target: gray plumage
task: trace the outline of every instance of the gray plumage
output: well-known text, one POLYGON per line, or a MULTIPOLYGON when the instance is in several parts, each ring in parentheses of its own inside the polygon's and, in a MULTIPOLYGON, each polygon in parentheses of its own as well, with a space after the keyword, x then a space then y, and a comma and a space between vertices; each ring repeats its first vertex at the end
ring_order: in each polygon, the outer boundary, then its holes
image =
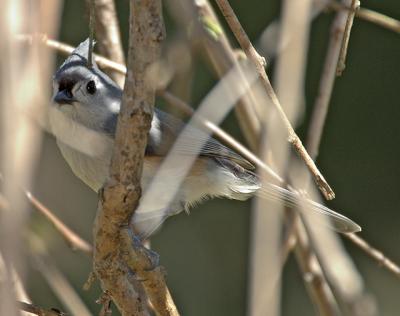
MULTIPOLYGON (((75 174, 94 190, 98 191, 106 180, 113 147, 117 119, 122 93, 121 89, 105 74, 99 70, 94 61, 92 69, 87 68, 88 39, 68 57, 55 74, 53 82, 54 93, 53 98, 54 104, 49 115, 51 128, 61 152, 75 174)), ((171 205, 158 205, 156 196, 154 204, 145 209, 139 205, 133 221, 136 232, 146 238, 169 216, 178 213, 204 199, 214 197, 223 197, 240 200, 245 200, 259 190, 261 195, 272 200, 281 200, 288 205, 293 206, 297 204, 298 196, 282 188, 269 184, 262 184, 254 173, 252 164, 242 157, 195 127, 190 127, 190 136, 178 150, 179 155, 194 155, 196 152, 192 145, 193 141, 200 138, 206 140, 194 165, 182 184, 171 205)), ((181 121, 162 111, 155 109, 146 149, 142 181, 144 191, 160 165, 162 159, 168 152, 184 125, 181 121)), ((358 226, 347 218, 312 201, 303 200, 308 209, 317 213, 327 215, 334 219, 334 228, 347 232, 359 230, 358 226)), ((170 170, 170 176, 165 181, 165 185, 174 180, 174 176, 180 170, 170 170)))

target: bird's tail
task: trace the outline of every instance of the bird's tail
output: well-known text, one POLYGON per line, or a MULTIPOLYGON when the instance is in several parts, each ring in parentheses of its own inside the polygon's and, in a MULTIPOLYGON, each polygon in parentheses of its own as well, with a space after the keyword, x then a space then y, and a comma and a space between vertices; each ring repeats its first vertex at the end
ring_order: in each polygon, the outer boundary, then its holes
POLYGON ((298 194, 275 185, 268 183, 263 183, 255 195, 273 202, 282 203, 287 206, 306 213, 310 213, 312 219, 321 219, 321 217, 327 217, 328 221, 320 221, 327 224, 334 230, 341 233, 352 233, 361 231, 361 227, 352 220, 337 212, 330 209, 323 205, 306 198, 302 197, 298 194))

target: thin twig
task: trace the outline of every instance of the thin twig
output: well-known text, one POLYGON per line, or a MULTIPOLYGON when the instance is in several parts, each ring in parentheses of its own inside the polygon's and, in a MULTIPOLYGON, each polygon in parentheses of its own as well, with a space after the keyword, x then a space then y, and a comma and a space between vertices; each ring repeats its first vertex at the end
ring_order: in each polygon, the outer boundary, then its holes
MULTIPOLYGON (((49 38, 46 34, 20 34, 16 36, 17 40, 30 43, 31 44, 36 41, 38 41, 43 44, 50 48, 54 49, 64 54, 68 55, 72 53, 75 47, 49 38)), ((126 73, 126 66, 122 64, 113 61, 102 56, 96 54, 92 54, 96 62, 100 67, 113 70, 125 75, 126 73)))
POLYGON ((325 60, 318 91, 317 97, 314 105, 309 128, 308 131, 306 145, 310 155, 316 159, 318 155, 318 151, 328 110, 336 76, 335 75, 339 57, 345 24, 346 24, 346 14, 339 12, 332 24, 330 32, 330 41, 325 60))
MULTIPOLYGON (((393 18, 372 10, 360 7, 355 13, 356 17, 380 26, 387 29, 400 34, 400 21, 393 18)), ((336 11, 345 10, 351 11, 353 9, 349 7, 340 3, 335 0, 329 2, 328 7, 336 11)))
POLYGON ((29 303, 23 302, 18 302, 20 310, 36 315, 41 316, 66 316, 67 314, 56 309, 45 309, 35 305, 29 303))
POLYGON ((92 255, 92 246, 73 231, 67 226, 49 209, 40 202, 30 191, 25 192, 27 197, 31 204, 53 224, 57 230, 62 236, 70 246, 72 249, 81 251, 88 255, 92 255))
POLYGON ((396 277, 400 278, 400 266, 398 265, 386 256, 379 250, 373 247, 369 244, 363 239, 359 236, 355 234, 343 234, 347 238, 362 250, 366 253, 373 259, 382 267, 386 268, 389 271, 393 273, 396 277))
MULTIPOLYGON (((95 29, 98 51, 105 57, 113 61, 121 64, 125 64, 124 52, 123 52, 117 15, 114 0, 96 0, 94 3, 95 29)), ((119 72, 111 69, 105 72, 121 87, 123 87, 125 76, 119 72)), ((91 6, 92 0, 86 0, 87 6, 91 6)))
POLYGON ((94 13, 94 0, 89 0, 89 44, 88 55, 87 64, 88 68, 92 68, 93 64, 92 55, 93 55, 94 41, 94 23, 95 18, 94 13))
POLYGON ((215 0, 220 8, 223 15, 227 21, 240 45, 246 54, 247 57, 254 63, 256 70, 267 93, 270 98, 287 130, 289 141, 301 157, 312 174, 316 183, 324 195, 326 199, 330 200, 334 198, 335 194, 318 169, 304 147, 300 139, 295 132, 290 122, 281 106, 279 101, 273 89, 265 70, 265 60, 261 58, 254 48, 236 16, 229 4, 226 0, 215 0))
POLYGON ((352 0, 350 10, 349 10, 346 22, 343 38, 338 62, 337 66, 336 73, 337 76, 341 76, 346 66, 346 59, 348 47, 350 36, 351 30, 353 23, 356 11, 359 8, 360 4, 359 0, 352 0))
MULTIPOLYGON (((83 239, 65 224, 48 208, 41 202, 29 191, 24 190, 23 192, 32 206, 43 215, 45 216, 45 218, 51 222, 66 241, 69 246, 74 250, 78 250, 90 255, 92 254, 92 246, 88 242, 83 239)), ((10 207, 8 202, 3 195, 0 194, 0 209, 10 207)), ((0 180, 3 181, 5 180, 0 172, 0 180)))

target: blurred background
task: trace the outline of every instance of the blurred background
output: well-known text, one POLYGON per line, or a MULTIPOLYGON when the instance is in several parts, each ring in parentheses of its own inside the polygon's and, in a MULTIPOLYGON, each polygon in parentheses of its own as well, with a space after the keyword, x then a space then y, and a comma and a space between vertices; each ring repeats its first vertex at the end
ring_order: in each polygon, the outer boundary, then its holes
MULTIPOLYGON (((331 208, 340 210, 363 227, 362 236, 396 262, 400 262, 399 244, 400 204, 400 148, 400 104, 399 100, 400 66, 400 34, 356 18, 351 35, 346 69, 342 77, 337 78, 326 123, 317 164, 336 193, 336 199, 328 204, 331 208)), ((246 314, 250 218, 252 201, 243 202, 224 200, 207 201, 192 210, 190 216, 183 214, 170 218, 152 239, 152 248, 161 255, 161 264, 166 267, 168 284, 178 307, 182 315, 242 315, 246 314)), ((92 240, 92 227, 97 205, 97 195, 74 176, 62 157, 52 136, 46 135, 41 149, 39 166, 35 173, 35 195, 67 224, 87 240, 92 240)), ((33 210, 29 225, 45 241, 51 260, 67 278, 93 314, 98 312, 100 306, 95 303, 101 292, 97 282, 88 292, 81 289, 91 270, 91 260, 83 254, 72 251, 52 226, 33 210)), ((400 315, 400 282, 396 277, 380 267, 357 248, 345 240, 346 247, 364 278, 367 291, 376 298, 380 315, 400 315)), ((333 12, 322 12, 313 20, 307 61, 305 113, 298 128, 299 135, 303 140, 315 98, 329 38, 333 12)), ((260 54, 267 55, 259 38, 269 24, 280 17, 281 1, 231 0, 231 4, 252 41, 260 47, 260 54)), ((299 268, 291 254, 282 274, 282 315, 311 315, 315 312, 306 291, 299 268)), ((84 1, 65 1, 60 20, 59 40, 75 46, 88 37, 88 19, 84 1)), ((206 63, 194 58, 190 72, 190 87, 182 97, 193 105, 197 105, 217 80, 206 63)), ((65 308, 49 287, 38 270, 29 267, 27 291, 37 305, 65 308)), ((396 0, 362 0, 362 5, 400 20, 400 3, 396 0)), ((116 1, 124 47, 127 48, 129 7, 128 1, 116 1)), ((166 44, 189 31, 181 29, 173 20, 171 12, 165 9, 167 36, 166 44)), ((245 143, 234 115, 230 114, 222 124, 223 128, 245 143)), ((273 79, 274 61, 269 64, 268 70, 273 79)), ((58 55, 57 66, 66 57, 58 55)))

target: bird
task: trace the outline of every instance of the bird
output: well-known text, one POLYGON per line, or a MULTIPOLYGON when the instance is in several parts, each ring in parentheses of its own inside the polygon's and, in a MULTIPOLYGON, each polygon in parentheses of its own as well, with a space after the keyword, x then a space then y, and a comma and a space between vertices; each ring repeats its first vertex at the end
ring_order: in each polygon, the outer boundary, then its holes
MULTIPOLYGON (((88 39, 80 43, 57 70, 53 77, 53 95, 49 115, 50 129, 63 156, 75 175, 97 193, 107 181, 114 144, 117 122, 123 92, 119 86, 99 68, 93 58, 91 67, 88 66, 88 52, 90 43, 88 39)), ((309 199, 302 197, 298 194, 276 185, 262 182, 255 172, 252 164, 233 150, 222 144, 197 127, 189 126, 188 140, 178 150, 178 155, 184 156, 197 154, 191 145, 192 141, 200 139, 204 140, 204 144, 189 171, 169 205, 159 205, 157 197, 154 197, 154 205, 138 206, 132 219, 132 224, 137 235, 144 239, 155 233, 161 225, 169 216, 177 214, 206 199, 218 197, 236 200, 246 200, 255 194, 272 201, 278 201, 290 207, 328 217, 334 230, 345 233, 361 231, 360 226, 345 216, 309 199)), ((148 142, 145 151, 141 184, 144 192, 154 177, 158 168, 179 134, 186 125, 183 121, 155 107, 148 138, 148 142)), ((180 174, 179 165, 175 165, 162 180, 167 185, 175 180, 175 175, 180 174)))

